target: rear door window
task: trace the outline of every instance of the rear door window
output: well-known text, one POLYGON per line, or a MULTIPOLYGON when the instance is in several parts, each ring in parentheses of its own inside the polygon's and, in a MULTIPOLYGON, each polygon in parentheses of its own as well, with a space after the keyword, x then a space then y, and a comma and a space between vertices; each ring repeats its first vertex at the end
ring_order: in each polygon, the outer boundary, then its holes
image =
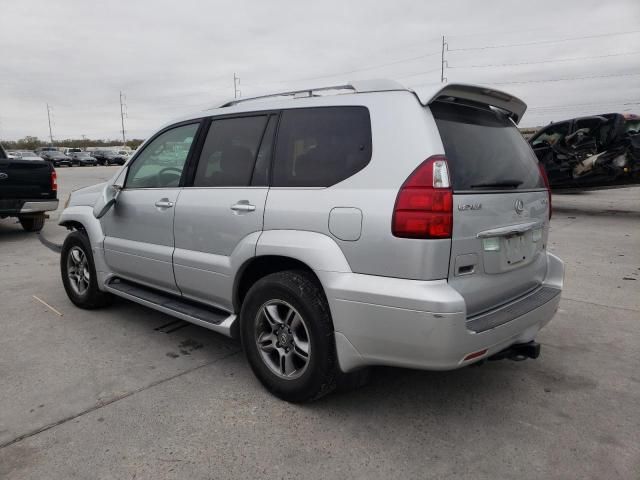
POLYGON ((440 133, 451 173, 453 188, 457 191, 470 190, 479 192, 483 190, 516 190, 545 188, 540 174, 535 155, 529 145, 509 118, 495 111, 463 105, 444 102, 435 102, 430 106, 440 133))
POLYGON ((278 134, 272 185, 278 187, 328 187, 348 178, 364 168, 371 160, 371 129, 368 109, 360 106, 346 106, 342 107, 320 107, 285 110, 282 114, 278 134))
POLYGON ((193 187, 241 187, 250 185, 255 163, 259 148, 268 119, 267 115, 214 120, 209 129, 197 167, 193 187))

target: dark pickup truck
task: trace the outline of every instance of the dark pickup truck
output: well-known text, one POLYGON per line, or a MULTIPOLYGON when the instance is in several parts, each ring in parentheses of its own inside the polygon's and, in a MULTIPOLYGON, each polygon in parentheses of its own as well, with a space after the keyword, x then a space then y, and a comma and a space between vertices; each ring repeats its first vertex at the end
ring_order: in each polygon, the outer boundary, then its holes
POLYGON ((45 212, 54 210, 58 208, 57 191, 57 181, 55 169, 49 162, 42 160, 28 160, 8 158, 2 146, 0 146, 0 218, 17 217, 25 231, 39 231, 43 228, 45 219, 45 212))

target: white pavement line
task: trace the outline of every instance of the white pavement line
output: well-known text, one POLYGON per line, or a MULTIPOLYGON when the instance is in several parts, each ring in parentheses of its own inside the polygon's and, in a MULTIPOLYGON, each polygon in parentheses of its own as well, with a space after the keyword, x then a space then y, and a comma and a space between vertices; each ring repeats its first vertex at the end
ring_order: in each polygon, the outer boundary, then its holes
POLYGON ((32 295, 33 298, 44 305, 56 314, 62 317, 64 315, 46 302, 35 295, 32 295))

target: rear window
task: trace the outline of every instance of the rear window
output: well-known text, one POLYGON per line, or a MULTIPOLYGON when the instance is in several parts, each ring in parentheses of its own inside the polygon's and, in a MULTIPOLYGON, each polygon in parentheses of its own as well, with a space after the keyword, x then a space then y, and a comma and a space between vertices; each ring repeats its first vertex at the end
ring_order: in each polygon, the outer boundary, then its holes
POLYGON ((365 167, 371 159, 371 129, 368 109, 360 106, 346 106, 344 107, 319 107, 287 110, 283 112, 278 131, 273 178, 273 186, 286 187, 329 187, 353 175, 365 167))
POLYGON ((473 107, 443 102, 435 102, 430 106, 440 133, 451 173, 453 189, 458 191, 463 190, 481 191, 486 190, 517 190, 544 188, 544 184, 539 171, 535 155, 526 141, 509 118, 496 112, 473 107))

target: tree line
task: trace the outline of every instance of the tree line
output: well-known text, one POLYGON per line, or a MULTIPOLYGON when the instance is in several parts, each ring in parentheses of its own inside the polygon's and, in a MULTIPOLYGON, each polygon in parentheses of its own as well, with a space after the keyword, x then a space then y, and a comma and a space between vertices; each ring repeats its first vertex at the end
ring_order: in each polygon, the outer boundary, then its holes
MULTIPOLYGON (((95 147, 103 147, 122 146, 122 140, 96 139, 80 138, 82 139, 69 139, 55 140, 52 145, 58 147, 76 147, 80 148, 95 147)), ((52 146, 51 142, 42 140, 35 136, 26 136, 17 140, 0 141, 6 150, 34 150, 39 147, 48 146, 52 146)), ((141 139, 132 139, 126 141, 126 145, 134 150, 145 140, 141 139)))

